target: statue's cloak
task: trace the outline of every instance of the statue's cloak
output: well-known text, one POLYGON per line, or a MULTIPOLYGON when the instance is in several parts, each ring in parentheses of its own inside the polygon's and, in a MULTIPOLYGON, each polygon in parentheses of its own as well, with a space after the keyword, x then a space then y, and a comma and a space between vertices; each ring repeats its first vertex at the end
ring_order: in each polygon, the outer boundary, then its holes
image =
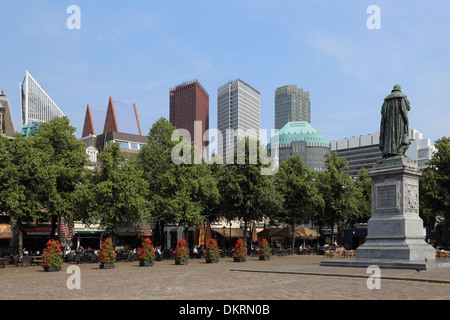
POLYGON ((381 112, 382 116, 380 131, 380 140, 379 147, 384 157, 395 156, 395 155, 404 154, 410 143, 408 137, 409 124, 407 112, 410 110, 410 104, 407 98, 407 96, 397 89, 394 89, 384 100, 381 112))

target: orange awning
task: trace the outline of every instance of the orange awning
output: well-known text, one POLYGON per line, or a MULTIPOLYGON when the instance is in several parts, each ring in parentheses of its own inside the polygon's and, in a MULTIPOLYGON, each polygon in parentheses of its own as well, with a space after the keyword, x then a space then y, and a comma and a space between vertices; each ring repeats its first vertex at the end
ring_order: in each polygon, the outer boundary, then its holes
POLYGON ((10 224, 4 223, 6 224, 0 224, 0 239, 12 239, 12 228, 10 224))

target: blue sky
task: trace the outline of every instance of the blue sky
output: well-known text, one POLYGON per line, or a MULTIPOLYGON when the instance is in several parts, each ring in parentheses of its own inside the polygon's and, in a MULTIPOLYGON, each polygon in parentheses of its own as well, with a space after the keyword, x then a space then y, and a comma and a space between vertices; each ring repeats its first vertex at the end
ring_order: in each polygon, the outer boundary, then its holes
POLYGON ((23 0, 19 1, 2 1, 0 8, 1 33, 0 38, 0 90, 4 90, 10 102, 15 129, 20 130, 19 86, 27 68, 77 128, 76 136, 80 138, 87 104, 94 108, 106 110, 109 96, 116 100, 137 105, 143 135, 158 118, 169 116, 169 89, 185 81, 197 78, 210 95, 210 128, 217 128, 217 88, 228 81, 240 78, 261 92, 261 128, 269 130, 274 127, 274 92, 277 87, 294 84, 310 92, 312 109, 312 125, 331 140, 373 133, 379 130, 381 104, 395 83, 399 83, 411 102, 410 127, 417 129, 433 142, 443 136, 450 136, 450 25, 448 21, 450 2, 445 0, 429 1, 334 0, 286 1, 215 0, 167 1, 55 0, 51 1, 23 0), (71 30, 66 27, 67 8, 74 3, 81 9, 81 30, 71 30), (366 11, 369 5, 378 5, 381 11, 381 29, 369 30, 365 24, 370 15, 366 11))

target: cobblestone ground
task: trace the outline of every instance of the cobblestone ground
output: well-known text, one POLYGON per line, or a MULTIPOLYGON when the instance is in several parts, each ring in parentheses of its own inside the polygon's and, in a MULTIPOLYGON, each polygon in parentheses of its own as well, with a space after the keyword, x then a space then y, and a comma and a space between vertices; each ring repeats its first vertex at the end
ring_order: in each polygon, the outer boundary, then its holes
POLYGON ((405 300, 415 299, 426 300, 431 299, 450 300, 450 268, 433 271, 397 270, 381 269, 380 289, 368 289, 367 280, 370 275, 363 268, 344 268, 319 266, 319 262, 325 259, 324 256, 298 256, 276 257, 269 261, 260 261, 255 257, 249 257, 246 263, 234 263, 231 258, 222 258, 218 264, 207 264, 201 259, 191 259, 188 265, 175 265, 172 259, 154 263, 154 267, 139 267, 137 262, 118 262, 113 270, 100 270, 98 264, 80 264, 81 289, 68 289, 67 280, 73 274, 65 273, 70 264, 64 264, 60 272, 44 272, 41 266, 14 267, 10 266, 0 270, 0 281, 1 299, 6 300, 49 300, 114 300, 119 299, 124 300, 146 299, 159 300, 324 300, 342 299, 347 300, 405 300))

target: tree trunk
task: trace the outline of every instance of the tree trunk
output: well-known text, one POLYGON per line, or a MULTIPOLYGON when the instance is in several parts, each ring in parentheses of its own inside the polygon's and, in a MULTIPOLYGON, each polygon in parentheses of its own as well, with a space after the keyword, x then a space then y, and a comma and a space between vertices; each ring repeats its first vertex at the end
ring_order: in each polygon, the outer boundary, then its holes
POLYGON ((20 264, 23 260, 23 232, 21 227, 22 225, 22 219, 18 219, 17 224, 16 222, 17 234, 17 251, 18 261, 20 264))
POLYGON ((160 243, 162 250, 165 250, 166 248, 166 238, 164 232, 164 228, 165 222, 163 221, 159 221, 158 225, 159 231, 160 243))
POLYGON ((292 221, 292 239, 291 237, 292 243, 292 248, 294 251, 295 247, 294 249, 295 245, 295 231, 296 221, 294 218, 292 221))
POLYGON ((331 240, 331 246, 335 245, 334 244, 334 224, 336 223, 332 222, 330 226, 331 240))
POLYGON ((445 219, 443 223, 443 233, 442 238, 444 241, 445 246, 445 250, 448 250, 450 246, 449 239, 449 232, 448 232, 450 225, 450 221, 447 219, 445 219))
POLYGON ((51 220, 51 228, 50 239, 55 239, 56 229, 57 228, 58 216, 54 215, 52 215, 51 220))
POLYGON ((246 247, 248 246, 247 239, 247 220, 244 220, 244 243, 246 247))
POLYGON ((116 222, 114 222, 113 225, 111 232, 111 238, 114 250, 117 246, 117 242, 116 231, 116 222))

